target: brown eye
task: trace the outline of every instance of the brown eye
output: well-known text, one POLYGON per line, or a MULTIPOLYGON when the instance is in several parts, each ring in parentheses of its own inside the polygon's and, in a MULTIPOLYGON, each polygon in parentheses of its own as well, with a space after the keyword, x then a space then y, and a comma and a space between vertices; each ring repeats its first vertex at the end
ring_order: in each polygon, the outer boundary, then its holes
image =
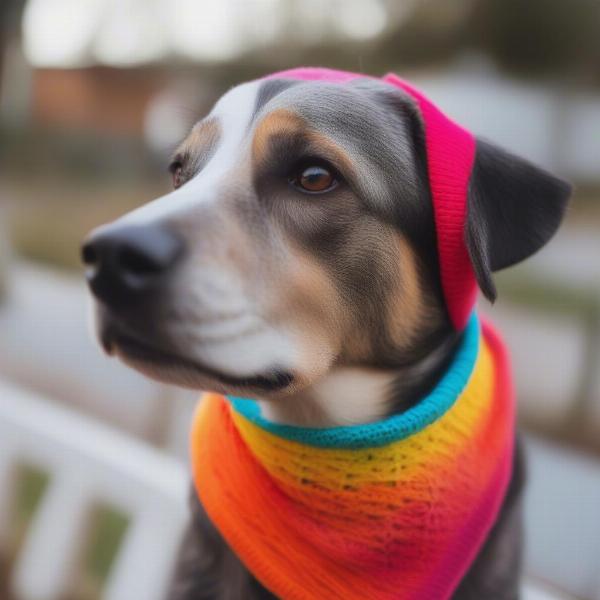
POLYGON ((337 182, 333 174, 325 168, 320 166, 311 166, 301 171, 297 177, 293 180, 293 184, 303 191, 311 193, 318 193, 328 191, 337 185, 337 182))
POLYGON ((183 181, 183 169, 182 164, 176 163, 171 166, 170 170, 172 175, 173 187, 176 189, 182 185, 183 181))

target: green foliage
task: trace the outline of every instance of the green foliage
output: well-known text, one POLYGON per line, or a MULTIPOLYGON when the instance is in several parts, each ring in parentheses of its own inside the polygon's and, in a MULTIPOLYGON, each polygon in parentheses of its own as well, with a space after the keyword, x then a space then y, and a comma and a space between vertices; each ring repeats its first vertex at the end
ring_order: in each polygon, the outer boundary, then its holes
POLYGON ((16 484, 16 492, 14 501, 15 507, 15 518, 13 522, 14 531, 13 533, 18 546, 21 542, 27 528, 33 517, 48 486, 49 478, 47 474, 41 469, 27 465, 20 467, 17 471, 16 484))
POLYGON ((105 585, 127 530, 129 520, 125 515, 109 506, 99 505, 94 511, 92 518, 92 525, 89 531, 81 569, 81 574, 75 588, 73 596, 81 600, 99 600, 102 596, 102 591, 105 585))

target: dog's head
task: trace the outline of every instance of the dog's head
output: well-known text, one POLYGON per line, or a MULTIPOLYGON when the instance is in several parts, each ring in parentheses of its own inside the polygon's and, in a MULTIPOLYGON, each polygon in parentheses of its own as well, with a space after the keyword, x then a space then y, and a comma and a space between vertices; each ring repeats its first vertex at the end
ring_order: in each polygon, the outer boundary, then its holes
MULTIPOLYGON (((208 116, 196 124, 180 146, 171 164, 174 191, 93 232, 83 249, 90 285, 97 300, 98 333, 106 349, 153 378, 195 388, 242 394, 277 395, 307 387, 335 367, 352 365, 395 368, 420 360, 456 329, 443 288, 431 185, 428 140, 422 109, 413 95, 390 82, 364 77, 306 79, 293 72, 240 85, 225 93, 208 116)), ((466 216, 457 237, 479 286, 488 298, 496 297, 491 273, 525 259, 547 242, 560 223, 569 194, 568 184, 486 142, 476 140, 465 196, 466 216)))

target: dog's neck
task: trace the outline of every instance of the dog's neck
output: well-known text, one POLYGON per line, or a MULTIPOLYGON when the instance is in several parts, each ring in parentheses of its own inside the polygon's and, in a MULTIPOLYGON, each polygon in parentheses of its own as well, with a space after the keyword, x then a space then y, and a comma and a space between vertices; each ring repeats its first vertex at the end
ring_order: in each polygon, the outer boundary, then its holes
POLYGON ((307 427, 325 427, 372 422, 382 418, 386 413, 389 395, 395 376, 395 372, 372 369, 364 369, 356 367, 337 367, 312 386, 297 393, 271 400, 259 401, 264 418, 274 422, 307 427))
POLYGON ((404 412, 430 391, 442 375, 454 351, 456 340, 453 336, 438 346, 424 358, 413 365, 396 370, 357 367, 336 367, 315 384, 297 393, 276 399, 258 400, 263 416, 273 422, 306 427, 328 427, 376 422, 393 414, 404 412))

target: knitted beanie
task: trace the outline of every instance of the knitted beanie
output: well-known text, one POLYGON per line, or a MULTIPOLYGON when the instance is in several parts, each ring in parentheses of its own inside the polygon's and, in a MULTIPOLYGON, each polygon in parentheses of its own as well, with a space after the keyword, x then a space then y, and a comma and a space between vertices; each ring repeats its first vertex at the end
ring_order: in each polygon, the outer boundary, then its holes
MULTIPOLYGON (((477 283, 465 243, 465 231, 468 187, 475 154, 475 140, 472 134, 446 116, 420 91, 391 72, 382 78, 384 82, 401 89, 415 100, 423 121, 425 136, 428 174, 434 213, 442 287, 451 321, 457 330, 463 330, 475 303, 477 294, 477 283)), ((322 68, 305 67, 283 71, 268 75, 265 79, 282 78, 343 84, 366 75, 322 68)))

